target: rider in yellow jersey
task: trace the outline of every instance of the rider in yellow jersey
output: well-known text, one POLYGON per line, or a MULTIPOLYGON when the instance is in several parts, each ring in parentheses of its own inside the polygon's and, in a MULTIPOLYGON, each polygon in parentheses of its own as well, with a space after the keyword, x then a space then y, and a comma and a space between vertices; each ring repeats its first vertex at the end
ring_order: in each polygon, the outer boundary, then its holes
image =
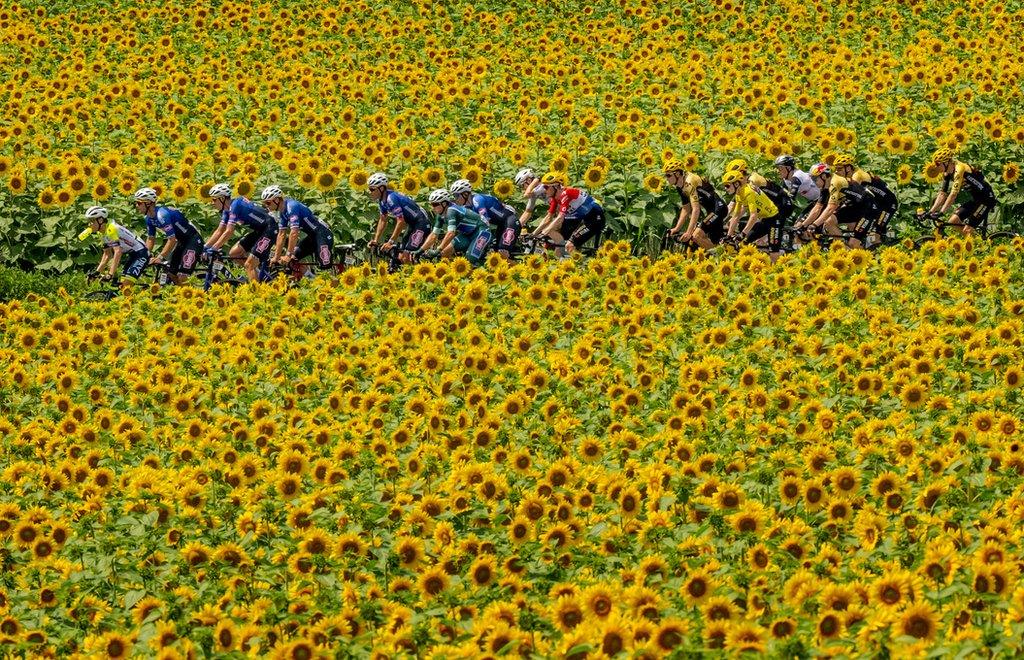
POLYGON ((940 149, 933 155, 933 163, 938 166, 943 174, 943 182, 930 211, 933 214, 945 214, 956 201, 962 191, 970 197, 960 205, 950 218, 950 224, 963 226, 963 233, 968 234, 982 227, 987 221, 989 215, 997 203, 993 190, 981 171, 966 163, 957 160, 954 153, 948 149, 940 149))
POLYGON ((669 231, 670 235, 685 243, 691 241, 707 251, 720 242, 724 232, 725 221, 728 216, 728 207, 722 198, 718 195, 710 181, 692 172, 687 172, 683 163, 676 158, 665 164, 664 173, 666 181, 676 189, 683 204, 676 223, 669 231), (704 215, 701 220, 702 210, 704 215))
POLYGON ((738 237, 749 243, 757 242, 767 236, 769 250, 773 257, 779 253, 781 234, 779 225, 780 213, 778 207, 763 190, 751 184, 748 175, 734 169, 726 171, 721 180, 727 193, 734 196, 733 207, 728 230, 729 237, 738 237), (739 222, 744 215, 748 216, 747 222, 742 232, 737 234, 739 222))

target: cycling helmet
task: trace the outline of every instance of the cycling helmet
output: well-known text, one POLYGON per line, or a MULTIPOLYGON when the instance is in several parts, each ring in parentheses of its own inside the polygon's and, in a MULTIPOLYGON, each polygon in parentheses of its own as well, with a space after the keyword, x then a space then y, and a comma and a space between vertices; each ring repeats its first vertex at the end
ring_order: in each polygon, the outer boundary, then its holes
POLYGON ((731 170, 727 170, 723 175, 721 180, 724 185, 728 185, 734 183, 739 182, 744 176, 742 172, 738 170, 733 169, 731 170))
POLYGON ((831 170, 827 164, 823 163, 818 163, 811 167, 809 174, 813 177, 826 176, 831 175, 831 170))
POLYGON ((790 155, 780 155, 775 159, 774 164, 777 167, 788 167, 792 168, 796 166, 796 161, 794 157, 790 155))
POLYGON ((431 192, 428 199, 431 205, 443 203, 450 203, 453 201, 450 192, 446 189, 440 188, 442 189, 437 189, 431 192))
POLYGON ((549 185, 558 184, 564 186, 566 185, 566 178, 564 174, 555 172, 547 172, 542 179, 542 183, 545 185, 549 185))
POLYGON ((373 174, 367 179, 367 188, 382 187, 387 186, 389 181, 386 174, 378 172, 373 174))
POLYGON ((103 219, 108 219, 108 213, 107 209, 101 206, 91 206, 85 211, 85 216, 88 220, 103 219))
POLYGON ((458 179, 450 186, 449 190, 453 196, 472 192, 472 185, 467 179, 458 179))
POLYGON ((742 172, 748 172, 748 165, 746 161, 742 159, 734 159, 728 163, 726 167, 726 171, 736 170, 742 172))
POLYGON ((134 200, 137 202, 151 202, 155 203, 157 200, 157 193, 155 189, 147 187, 138 190, 134 195, 134 200))
POLYGON ((536 176, 533 170, 529 168, 523 168, 515 175, 514 182, 516 186, 521 187, 525 185, 530 180, 536 178, 536 176))
POLYGON ((664 173, 677 172, 682 172, 686 170, 684 163, 680 160, 675 158, 666 162, 663 168, 664 173))
POLYGON ((275 185, 271 185, 263 189, 261 196, 262 201, 267 201, 276 198, 284 196, 283 192, 279 186, 275 185))
POLYGON ((932 160, 933 164, 942 164, 951 161, 955 156, 952 150, 945 148, 939 148, 934 154, 932 160))
POLYGON ((854 162, 852 157, 846 154, 839 154, 835 156, 832 165, 833 167, 837 168, 845 166, 852 166, 854 162))
POLYGON ((209 196, 212 198, 230 198, 232 194, 230 186, 227 184, 222 183, 220 184, 216 184, 211 187, 209 191, 209 196))

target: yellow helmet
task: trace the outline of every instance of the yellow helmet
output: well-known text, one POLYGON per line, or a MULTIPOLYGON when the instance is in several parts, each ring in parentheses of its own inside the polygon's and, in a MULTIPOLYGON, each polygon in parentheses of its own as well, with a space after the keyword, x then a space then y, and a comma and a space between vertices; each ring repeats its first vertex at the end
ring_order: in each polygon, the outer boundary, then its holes
POLYGON ((674 172, 678 171, 679 172, 685 171, 685 164, 679 159, 675 158, 666 162, 663 168, 664 173, 674 172))
POLYGON ((831 165, 835 168, 846 166, 852 166, 854 162, 852 157, 846 154, 839 154, 835 156, 835 157, 831 165))
POLYGON ((740 171, 735 169, 731 169, 726 171, 723 175, 721 180, 724 185, 728 185, 739 181, 743 179, 744 174, 740 171))
POLYGON ((734 170, 744 172, 748 172, 748 165, 746 161, 742 159, 734 159, 728 163, 726 167, 726 171, 732 171, 734 170))
POLYGON ((554 172, 548 172, 543 177, 541 183, 545 185, 558 184, 562 186, 566 186, 566 178, 564 173, 554 172))
POLYGON ((945 148, 939 148, 934 154, 932 160, 933 164, 939 164, 951 161, 955 156, 951 149, 945 148))

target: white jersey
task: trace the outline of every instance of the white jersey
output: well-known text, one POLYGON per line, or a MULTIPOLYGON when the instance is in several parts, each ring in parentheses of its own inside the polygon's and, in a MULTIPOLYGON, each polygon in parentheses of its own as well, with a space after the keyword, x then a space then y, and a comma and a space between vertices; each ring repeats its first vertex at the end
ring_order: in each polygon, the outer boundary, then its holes
POLYGON ((784 184, 793 196, 799 195, 803 197, 811 203, 817 202, 820 196, 821 192, 809 174, 799 169, 794 169, 789 179, 784 180, 784 184))
POLYGON ((130 230, 114 222, 109 222, 101 236, 102 243, 105 248, 109 248, 120 247, 121 251, 127 253, 145 249, 144 243, 130 230))
POLYGON ((524 192, 524 195, 527 201, 526 208, 526 212, 532 212, 537 203, 546 199, 546 188, 543 184, 537 183, 531 192, 524 192))

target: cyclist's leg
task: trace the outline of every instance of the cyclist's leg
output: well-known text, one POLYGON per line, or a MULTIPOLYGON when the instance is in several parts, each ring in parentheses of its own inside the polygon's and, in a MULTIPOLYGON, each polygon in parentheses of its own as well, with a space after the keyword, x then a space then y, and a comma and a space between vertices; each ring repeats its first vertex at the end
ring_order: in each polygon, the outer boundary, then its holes
POLYGON ((144 248, 122 255, 123 267, 122 272, 126 277, 138 278, 149 261, 149 251, 144 248))
POLYGON ((318 245, 317 237, 312 234, 306 234, 297 244, 293 255, 293 259, 296 265, 291 270, 292 279, 300 279, 304 274, 307 269, 305 265, 298 262, 312 254, 316 253, 318 245))
POLYGON ((878 214, 877 210, 872 206, 869 210, 865 211, 863 215, 853 224, 852 235, 848 243, 849 247, 857 249, 865 247, 867 243, 868 234, 871 232, 875 219, 878 214))
POLYGON ((393 261, 392 267, 397 268, 399 263, 409 263, 411 260, 408 255, 421 247, 429 234, 429 228, 419 224, 414 224, 409 226, 402 240, 400 251, 397 256, 393 261))
POLYGON ((598 238, 606 225, 606 221, 604 215, 603 210, 598 208, 589 213, 581 220, 580 224, 569 237, 567 241, 567 247, 571 246, 576 249, 581 248, 592 238, 598 238))
POLYGON ((488 225, 478 229, 470 238, 466 251, 466 256, 469 261, 475 265, 479 265, 492 239, 492 233, 488 225))
POLYGON ((989 215, 994 208, 994 204, 987 203, 983 201, 976 201, 970 204, 972 208, 960 218, 965 225, 964 229, 964 233, 972 233, 977 231, 981 231, 982 227, 986 226, 989 215))
POLYGON ((503 224, 498 226, 499 231, 496 249, 503 256, 508 258, 509 254, 515 247, 521 228, 518 217, 513 213, 507 215, 503 224))
POLYGON ((189 275, 195 270, 203 244, 202 239, 198 234, 180 239, 170 257, 168 268, 170 279, 177 284, 183 284, 189 275))
POLYGON ((469 235, 457 234, 454 239, 449 245, 447 249, 442 252, 442 256, 446 258, 464 255, 471 244, 471 236, 469 235))

